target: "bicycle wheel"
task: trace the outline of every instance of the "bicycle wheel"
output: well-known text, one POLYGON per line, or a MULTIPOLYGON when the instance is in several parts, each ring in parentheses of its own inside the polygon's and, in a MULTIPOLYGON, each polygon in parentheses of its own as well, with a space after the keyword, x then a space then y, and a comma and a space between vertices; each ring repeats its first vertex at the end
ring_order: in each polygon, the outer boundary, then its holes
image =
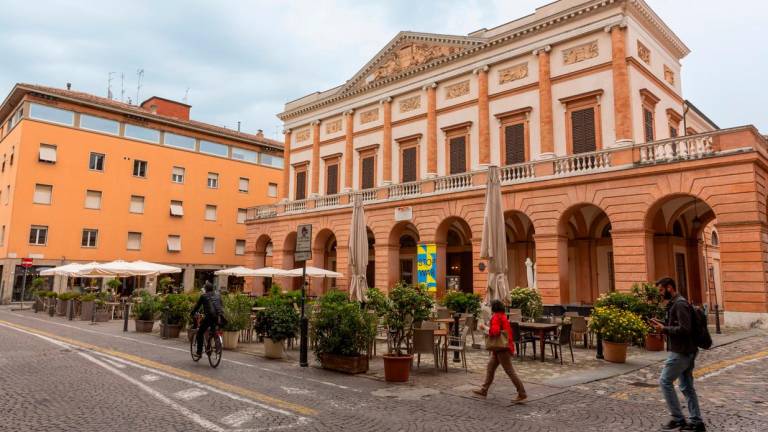
POLYGON ((208 339, 211 349, 207 351, 209 363, 211 367, 216 368, 219 364, 221 360, 222 354, 223 341, 221 335, 215 335, 208 339))
POLYGON ((197 355, 197 338, 196 331, 192 336, 190 342, 190 353, 192 358, 195 362, 199 361, 202 356, 203 355, 197 355))

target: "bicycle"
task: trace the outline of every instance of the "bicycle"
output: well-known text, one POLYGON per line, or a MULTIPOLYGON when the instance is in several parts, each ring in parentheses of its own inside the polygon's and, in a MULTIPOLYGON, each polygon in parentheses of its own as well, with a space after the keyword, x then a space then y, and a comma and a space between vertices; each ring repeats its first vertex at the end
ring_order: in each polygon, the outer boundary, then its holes
MULTIPOLYGON (((211 367, 216 368, 219 364, 221 360, 223 348, 223 343, 222 332, 217 324, 215 333, 211 332, 210 329, 206 330, 206 335, 204 335, 204 351, 208 358, 209 363, 211 367)), ((197 355, 197 335, 195 330, 195 332, 190 341, 190 353, 192 358, 195 362, 199 361, 202 355, 197 355)), ((193 325, 192 329, 197 330, 200 324, 201 318, 200 314, 196 314, 193 318, 193 325)))

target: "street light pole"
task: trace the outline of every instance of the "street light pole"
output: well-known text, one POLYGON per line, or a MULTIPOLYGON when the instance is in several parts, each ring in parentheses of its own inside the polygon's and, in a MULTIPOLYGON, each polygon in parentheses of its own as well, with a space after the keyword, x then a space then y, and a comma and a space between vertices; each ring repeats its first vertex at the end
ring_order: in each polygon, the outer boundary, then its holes
POLYGON ((302 280, 302 287, 300 301, 301 316, 300 321, 300 367, 308 367, 308 320, 305 314, 306 294, 307 283, 306 274, 306 260, 303 261, 302 280))
POLYGON ((26 284, 28 269, 27 265, 24 268, 24 273, 23 277, 22 282, 21 303, 20 310, 24 310, 24 300, 26 284))

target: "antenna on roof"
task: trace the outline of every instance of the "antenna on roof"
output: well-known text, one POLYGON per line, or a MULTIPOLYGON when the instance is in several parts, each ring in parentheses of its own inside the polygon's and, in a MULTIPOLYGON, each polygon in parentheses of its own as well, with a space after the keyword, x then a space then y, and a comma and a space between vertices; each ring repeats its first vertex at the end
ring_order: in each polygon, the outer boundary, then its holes
POLYGON ((137 72, 137 82, 136 101, 138 105, 140 98, 140 93, 142 85, 142 81, 144 74, 144 70, 142 69, 138 69, 137 72))
POLYGON ((108 75, 107 97, 107 98, 111 100, 112 100, 113 96, 111 86, 113 78, 113 75, 117 72, 109 72, 108 75))
POLYGON ((120 101, 123 102, 125 101, 125 88, 124 86, 125 74, 121 72, 121 94, 120 101))
POLYGON ((187 87, 185 91, 185 94, 183 98, 183 103, 188 104, 188 97, 190 89, 190 87, 187 87))
POLYGON ((241 130, 241 121, 237 121, 237 131, 240 132, 241 130))

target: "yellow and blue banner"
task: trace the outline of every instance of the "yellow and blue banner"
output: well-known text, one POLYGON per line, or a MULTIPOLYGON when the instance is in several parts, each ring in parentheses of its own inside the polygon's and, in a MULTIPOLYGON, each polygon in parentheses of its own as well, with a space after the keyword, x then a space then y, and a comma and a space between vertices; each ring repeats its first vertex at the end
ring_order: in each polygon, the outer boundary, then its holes
POLYGON ((417 264, 418 282, 419 286, 425 286, 428 292, 436 292, 437 288, 436 279, 437 275, 436 262, 436 244, 417 244, 417 264))

